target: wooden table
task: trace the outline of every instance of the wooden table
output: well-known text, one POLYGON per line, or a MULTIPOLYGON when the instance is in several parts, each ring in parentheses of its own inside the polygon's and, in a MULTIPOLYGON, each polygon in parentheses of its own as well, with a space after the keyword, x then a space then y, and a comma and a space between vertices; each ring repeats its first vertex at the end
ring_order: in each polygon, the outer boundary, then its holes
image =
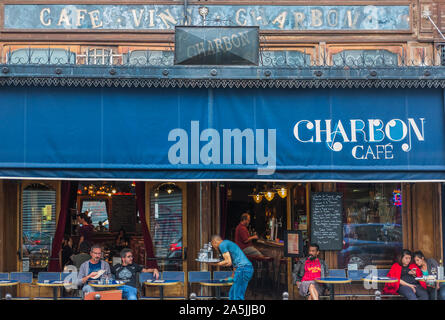
POLYGON ((334 300, 335 292, 334 285, 337 284, 345 284, 353 282, 349 278, 331 277, 326 277, 324 278, 316 279, 314 280, 318 283, 326 284, 330 284, 332 285, 330 289, 330 300, 334 300))
POLYGON ((1 280, 0 283, 0 299, 3 299, 3 287, 14 286, 18 285, 19 281, 15 280, 1 280))
POLYGON ((37 285, 41 287, 52 287, 53 289, 53 299, 57 301, 58 297, 59 288, 61 288, 65 285, 63 281, 49 281, 47 282, 37 282, 37 285))
POLYGON ((225 287, 232 286, 234 282, 230 282, 226 280, 208 280, 206 281, 199 282, 200 285, 210 287, 214 287, 216 291, 216 298, 217 300, 221 300, 221 287, 225 287))
POLYGON ((157 280, 149 280, 145 282, 144 281, 144 285, 151 286, 155 286, 159 287, 160 293, 160 300, 163 300, 164 297, 163 290, 165 286, 173 286, 182 283, 181 281, 173 280, 160 280, 163 282, 154 282, 157 280))

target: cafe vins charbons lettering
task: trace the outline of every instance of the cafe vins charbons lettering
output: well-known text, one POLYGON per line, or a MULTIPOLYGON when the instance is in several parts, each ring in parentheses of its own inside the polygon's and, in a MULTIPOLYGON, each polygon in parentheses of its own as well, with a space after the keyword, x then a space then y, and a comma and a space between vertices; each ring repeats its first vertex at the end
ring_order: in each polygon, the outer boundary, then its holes
MULTIPOLYGON (((258 6, 222 5, 215 5, 205 4, 209 11, 206 17, 205 26, 257 26, 264 30, 410 30, 410 5, 349 5, 327 6, 289 6, 267 5, 258 6)), ((158 30, 173 30, 175 26, 184 25, 194 26, 203 25, 203 19, 198 12, 201 5, 188 5, 188 15, 184 15, 184 5, 103 5, 93 4, 89 5, 73 4, 68 5, 30 4, 4 4, 4 29, 88 29, 145 30, 149 29, 158 30)))

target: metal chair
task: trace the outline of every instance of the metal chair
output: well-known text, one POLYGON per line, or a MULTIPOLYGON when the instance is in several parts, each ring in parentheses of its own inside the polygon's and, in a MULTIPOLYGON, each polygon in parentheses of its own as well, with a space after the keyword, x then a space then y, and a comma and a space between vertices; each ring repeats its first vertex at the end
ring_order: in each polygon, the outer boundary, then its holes
POLYGON ((389 269, 377 269, 378 278, 379 277, 386 277, 388 275, 389 271, 389 269))
POLYGON ((348 270, 348 278, 352 280, 353 281, 358 281, 362 282, 362 279, 366 277, 366 275, 363 270, 348 270))
MULTIPOLYGON (((193 283, 198 283, 198 284, 203 281, 207 281, 211 280, 211 272, 207 271, 192 271, 188 272, 188 283, 190 288, 193 283)), ((201 295, 197 295, 196 298, 200 299, 207 298, 211 298, 211 296, 205 296, 201 294, 201 295)), ((202 293, 202 287, 201 289, 201 293, 202 293)))
MULTIPOLYGON (((33 273, 31 272, 11 272, 10 275, 10 280, 14 280, 19 281, 20 284, 26 284, 31 285, 33 281, 33 273)), ((13 298, 13 300, 21 300, 30 299, 30 297, 15 297, 17 298, 13 298)))

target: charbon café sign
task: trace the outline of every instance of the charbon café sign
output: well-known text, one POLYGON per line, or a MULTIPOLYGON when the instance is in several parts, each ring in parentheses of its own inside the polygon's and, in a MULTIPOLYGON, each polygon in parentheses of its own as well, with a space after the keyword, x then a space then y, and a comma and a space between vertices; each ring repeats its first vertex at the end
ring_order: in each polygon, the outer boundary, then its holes
POLYGON ((185 16, 184 5, 111 5, 87 4, 4 4, 3 29, 64 29, 68 30, 87 29, 126 30, 172 30, 179 25, 222 26, 258 26, 262 30, 278 30, 299 31, 324 30, 328 31, 337 30, 349 30, 364 31, 369 30, 400 31, 409 31, 411 28, 410 5, 354 5, 308 6, 255 5, 251 6, 241 5, 206 5, 208 12, 204 19, 199 13, 199 8, 203 5, 189 5, 185 16))
POLYGON ((258 27, 176 27, 175 34, 175 64, 188 65, 258 65, 259 45, 259 36, 258 27))

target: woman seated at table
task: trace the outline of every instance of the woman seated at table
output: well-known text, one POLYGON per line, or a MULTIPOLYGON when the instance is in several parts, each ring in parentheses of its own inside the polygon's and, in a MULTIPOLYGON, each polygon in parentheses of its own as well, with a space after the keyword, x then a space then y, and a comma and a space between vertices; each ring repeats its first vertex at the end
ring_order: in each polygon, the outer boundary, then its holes
MULTIPOLYGON (((424 276, 429 276, 434 275, 434 269, 437 277, 437 272, 439 265, 436 260, 432 258, 426 259, 421 251, 415 251, 414 254, 414 259, 415 263, 419 268, 424 276)), ((433 300, 435 299, 435 290, 438 290, 438 298, 441 300, 445 300, 445 284, 443 283, 440 284, 438 283, 426 281, 427 289, 430 299, 433 300)))
POLYGON ((426 286, 424 282, 419 282, 414 278, 423 276, 420 270, 412 261, 413 254, 408 250, 404 248, 398 262, 394 263, 387 275, 388 277, 400 279, 395 283, 386 283, 382 294, 394 294, 398 293, 409 300, 428 300, 428 294, 426 290, 426 286))

